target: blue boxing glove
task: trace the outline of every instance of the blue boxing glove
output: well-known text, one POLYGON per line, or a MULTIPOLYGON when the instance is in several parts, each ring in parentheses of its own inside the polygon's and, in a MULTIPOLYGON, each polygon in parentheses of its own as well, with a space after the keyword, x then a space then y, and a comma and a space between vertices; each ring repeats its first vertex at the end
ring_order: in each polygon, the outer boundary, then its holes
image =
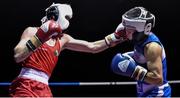
POLYGON ((137 80, 143 81, 145 76, 146 76, 147 72, 148 71, 144 68, 136 64, 136 63, 133 58, 128 55, 119 53, 116 55, 115 55, 112 61, 111 67, 113 72, 120 75, 125 76, 127 76, 133 78, 137 80))

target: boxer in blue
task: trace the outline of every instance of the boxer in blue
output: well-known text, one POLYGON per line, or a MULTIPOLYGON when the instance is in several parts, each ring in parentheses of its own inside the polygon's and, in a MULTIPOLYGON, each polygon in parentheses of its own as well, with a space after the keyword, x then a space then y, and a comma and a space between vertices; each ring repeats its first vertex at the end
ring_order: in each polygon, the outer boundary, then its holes
POLYGON ((133 41, 134 47, 134 51, 123 53, 124 54, 119 53, 115 55, 112 61, 111 67, 113 72, 119 75, 131 77, 137 81, 137 96, 140 97, 157 97, 155 96, 162 97, 170 97, 171 95, 171 89, 170 85, 169 85, 166 77, 167 75, 167 71, 166 56, 164 48, 162 44, 158 38, 151 30, 154 26, 155 24, 155 16, 146 9, 143 7, 135 7, 125 12, 126 13, 122 15, 122 21, 123 22, 118 25, 125 28, 124 29, 126 33, 127 38, 131 41, 133 41))

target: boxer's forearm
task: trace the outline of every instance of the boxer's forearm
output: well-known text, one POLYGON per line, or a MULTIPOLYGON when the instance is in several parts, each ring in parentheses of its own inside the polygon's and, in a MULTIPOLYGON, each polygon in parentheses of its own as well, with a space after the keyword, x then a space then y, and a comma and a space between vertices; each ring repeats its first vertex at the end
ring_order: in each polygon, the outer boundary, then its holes
POLYGON ((163 83, 163 79, 160 75, 156 74, 158 73, 148 72, 144 80, 146 82, 151 84, 162 85, 163 83))
POLYGON ((108 47, 109 49, 109 47, 104 39, 102 40, 101 40, 93 42, 93 46, 92 50, 93 48, 93 53, 96 53, 101 52, 107 49, 108 47))
POLYGON ((75 39, 69 36, 66 38, 68 38, 68 42, 64 45, 64 48, 67 49, 75 51, 84 52, 93 53, 97 53, 103 51, 108 48, 110 47, 106 44, 106 43, 104 39, 92 42, 87 42, 89 41, 75 39))

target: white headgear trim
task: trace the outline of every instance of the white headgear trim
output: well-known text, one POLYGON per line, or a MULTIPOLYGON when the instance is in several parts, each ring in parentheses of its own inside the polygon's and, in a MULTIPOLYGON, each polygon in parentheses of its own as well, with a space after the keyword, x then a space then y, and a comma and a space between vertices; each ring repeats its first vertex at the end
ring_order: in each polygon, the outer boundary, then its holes
POLYGON ((71 19, 73 14, 71 6, 67 4, 59 4, 61 3, 54 4, 54 2, 51 6, 46 9, 46 11, 50 8, 54 6, 57 7, 58 11, 59 11, 59 15, 57 20, 56 21, 60 26, 62 30, 64 30, 68 28, 70 23, 69 24, 69 19, 68 21, 67 16, 70 20, 71 19))
POLYGON ((134 9, 135 9, 139 8, 141 11, 141 15, 140 13, 139 17, 131 19, 127 18, 127 13, 129 12, 127 12, 123 15, 122 16, 122 24, 125 26, 135 27, 138 32, 143 32, 145 28, 145 26, 147 22, 147 20, 150 20, 154 18, 153 22, 152 27, 154 27, 155 21, 155 17, 152 13, 151 16, 151 17, 146 18, 146 16, 148 12, 147 10, 146 10, 142 7, 136 7, 130 10, 130 11, 134 9))

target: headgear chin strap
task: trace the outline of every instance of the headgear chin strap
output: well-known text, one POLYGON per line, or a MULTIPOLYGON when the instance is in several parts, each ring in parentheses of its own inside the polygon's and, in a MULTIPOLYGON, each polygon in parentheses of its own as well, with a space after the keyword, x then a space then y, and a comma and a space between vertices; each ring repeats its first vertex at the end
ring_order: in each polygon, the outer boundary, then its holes
POLYGON ((71 6, 67 4, 59 4, 61 3, 54 4, 54 3, 44 11, 46 11, 46 16, 42 18, 41 22, 42 20, 42 22, 46 20, 50 20, 52 18, 59 24, 62 29, 63 30, 67 29, 69 25, 69 19, 71 19, 73 14, 71 6))
POLYGON ((155 16, 145 9, 146 8, 140 7, 136 7, 134 8, 133 8, 128 11, 124 14, 122 16, 122 23, 125 27, 127 26, 131 27, 135 27, 137 32, 144 32, 145 33, 144 34, 148 35, 150 33, 146 32, 143 31, 145 31, 145 28, 146 24, 151 23, 152 27, 154 27, 155 23, 155 16), (137 15, 132 15, 135 14, 137 15))

